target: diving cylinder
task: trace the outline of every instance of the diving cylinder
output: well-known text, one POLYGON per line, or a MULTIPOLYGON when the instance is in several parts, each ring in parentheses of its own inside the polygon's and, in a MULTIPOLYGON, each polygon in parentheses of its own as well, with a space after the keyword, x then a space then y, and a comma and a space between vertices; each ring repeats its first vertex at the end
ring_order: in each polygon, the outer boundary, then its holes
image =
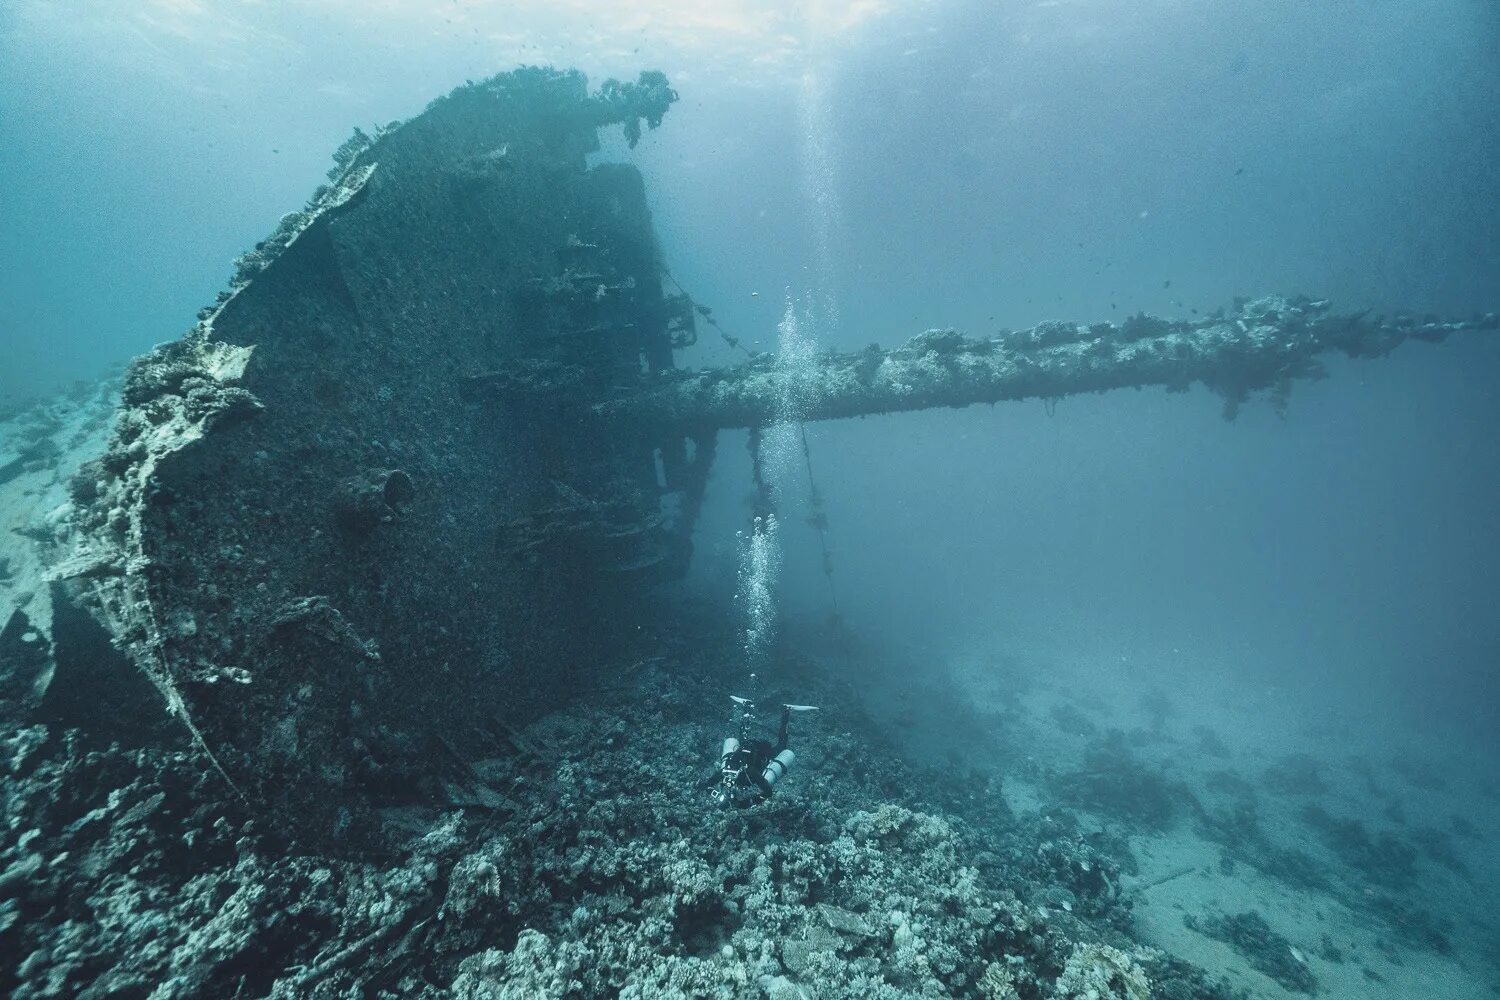
POLYGON ((740 746, 740 741, 734 737, 729 737, 724 740, 720 758, 720 767, 723 768, 727 763, 733 754, 737 752, 740 746))
POLYGON ((784 749, 769 761, 764 770, 762 776, 768 786, 774 786, 789 768, 795 759, 795 753, 789 749, 784 749))

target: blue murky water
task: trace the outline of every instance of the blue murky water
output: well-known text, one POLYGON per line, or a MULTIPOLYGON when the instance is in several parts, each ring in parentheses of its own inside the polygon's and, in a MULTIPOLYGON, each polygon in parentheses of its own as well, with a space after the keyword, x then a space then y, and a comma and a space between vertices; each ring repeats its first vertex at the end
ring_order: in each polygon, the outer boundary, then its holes
POLYGON ((846 678, 874 724, 911 760, 995 774, 1012 813, 1069 809, 1085 831, 1124 839, 1134 859, 1131 937, 1260 995, 1285 996, 1305 970, 1330 997, 1492 997, 1500 975, 1495 824, 1500 818, 1500 570, 1499 338, 1491 331, 1402 346, 1387 359, 1329 359, 1327 380, 1297 384, 1284 414, 1257 398, 1229 423, 1208 390, 1126 392, 800 425, 803 375, 821 350, 897 345, 932 327, 986 336, 1051 320, 1118 323, 1139 312, 1195 320, 1246 296, 1308 294, 1347 312, 1464 318, 1500 307, 1500 9, 1468 0, 1337 5, 1164 2, 706 4, 252 3, 158 0, 135 4, 11 0, 0 11, 0 419, 0 595, 18 608, 44 574, 26 540, 67 505, 66 475, 101 444, 107 404, 90 384, 154 344, 180 336, 228 278, 232 260, 306 200, 347 131, 415 115, 438 93, 523 63, 579 67, 594 80, 663 69, 682 99, 633 150, 612 129, 591 161, 626 160, 642 170, 664 263, 717 322, 676 358, 680 367, 722 367, 771 351, 784 375, 776 426, 721 441, 685 587, 733 615, 747 680, 790 644, 847 670, 852 636, 862 665, 846 678))

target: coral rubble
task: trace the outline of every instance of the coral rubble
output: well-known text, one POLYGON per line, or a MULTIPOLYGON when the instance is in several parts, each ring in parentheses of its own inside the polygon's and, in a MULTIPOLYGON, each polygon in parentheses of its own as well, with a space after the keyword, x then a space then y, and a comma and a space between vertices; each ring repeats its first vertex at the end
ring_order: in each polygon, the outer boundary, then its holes
MULTIPOLYGON (((624 703, 582 703, 533 725, 495 756, 476 761, 467 780, 487 790, 483 804, 391 808, 380 819, 402 843, 392 854, 334 856, 311 849, 225 795, 187 747, 130 749, 95 744, 83 733, 9 721, 4 724, 5 809, 14 822, 0 835, 0 952, 14 959, 0 970, 0 989, 19 998, 58 996, 680 997, 910 998, 955 996, 1140 998, 1150 981, 1171 987, 1173 997, 1227 998, 1232 994, 1181 963, 1136 947, 1104 918, 1095 923, 1029 903, 1055 876, 1027 860, 1045 848, 1066 855, 1074 872, 1110 865, 1108 859, 1035 817, 981 811, 967 819, 942 805, 966 798, 962 777, 915 771, 869 742, 869 734, 809 734, 801 746, 819 767, 767 805, 741 814, 706 807, 702 750, 714 737, 700 706, 728 700, 717 671, 670 661, 652 668, 638 697, 624 703), (886 781, 927 791, 890 803, 879 786, 886 781), (847 765, 856 759, 869 765, 857 779, 847 765)), ((859 718, 831 685, 800 677, 830 709, 859 718)))

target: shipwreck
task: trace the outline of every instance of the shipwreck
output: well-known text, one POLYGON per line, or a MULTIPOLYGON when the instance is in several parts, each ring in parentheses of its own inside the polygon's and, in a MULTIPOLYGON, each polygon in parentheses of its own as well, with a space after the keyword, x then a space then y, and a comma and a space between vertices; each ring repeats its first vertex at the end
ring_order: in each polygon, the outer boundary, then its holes
POLYGON ((1494 314, 1462 320, 1339 314, 1312 298, 1260 298, 1187 323, 1141 315, 1122 323, 1049 323, 980 340, 932 329, 893 349, 824 355, 793 367, 768 354, 724 370, 682 371, 673 353, 693 342, 706 309, 666 290, 642 177, 628 164, 587 165, 600 129, 621 125, 631 145, 660 122, 677 96, 660 73, 590 91, 579 73, 526 68, 457 89, 411 120, 355 136, 339 150, 327 184, 239 262, 232 282, 185 336, 136 361, 125 377, 112 440, 72 483, 71 531, 50 543, 50 592, 3 624, 0 652, 35 678, 26 697, 69 725, 188 740, 228 789, 317 839, 375 843, 374 810, 418 796, 441 797, 449 773, 508 735, 508 721, 562 696, 574 663, 651 652, 636 626, 654 601, 649 584, 683 575, 719 430, 739 428, 1153 386, 1209 386, 1231 412, 1256 392, 1282 404, 1293 382, 1322 376, 1322 355, 1382 356, 1404 342, 1500 326, 1494 314))

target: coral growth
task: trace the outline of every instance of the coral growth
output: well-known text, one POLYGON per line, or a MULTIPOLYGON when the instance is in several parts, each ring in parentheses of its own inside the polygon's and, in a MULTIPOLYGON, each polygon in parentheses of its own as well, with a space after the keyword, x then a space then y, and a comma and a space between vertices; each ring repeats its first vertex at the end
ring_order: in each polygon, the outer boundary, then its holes
POLYGON ((1055 1000, 1151 1000, 1151 983, 1136 959, 1112 946, 1095 944, 1080 944, 1069 957, 1062 976, 1057 981, 1054 994, 1055 1000))
MULTIPOLYGON (((939 996, 1136 998, 1147 974, 1168 976, 1177 997, 1226 997, 1192 970, 1129 949, 1109 920, 1040 909, 1022 900, 1044 895, 1053 871, 1020 863, 1045 851, 1078 855, 1070 870, 1097 869, 1105 860, 1038 818, 969 820, 883 800, 876 779, 959 803, 961 778, 914 773, 876 747, 870 734, 801 733, 806 766, 765 806, 730 814, 706 808, 698 785, 719 714, 702 708, 727 700, 721 690, 678 669, 651 674, 650 690, 625 706, 576 710, 546 719, 515 740, 527 752, 475 763, 486 807, 391 811, 385 822, 412 831, 402 851, 386 857, 338 857, 297 846, 232 803, 187 753, 90 748, 82 735, 14 725, 5 729, 5 806, 16 822, 0 838, 0 948, 23 959, 0 977, 0 989, 20 999, 76 993, 88 984, 123 995, 148 984, 165 995, 328 996, 503 998, 622 996, 909 1000, 939 996), (858 778, 847 764, 856 759, 868 765, 858 778)), ((813 691, 828 708, 856 718, 831 689, 813 691)))

